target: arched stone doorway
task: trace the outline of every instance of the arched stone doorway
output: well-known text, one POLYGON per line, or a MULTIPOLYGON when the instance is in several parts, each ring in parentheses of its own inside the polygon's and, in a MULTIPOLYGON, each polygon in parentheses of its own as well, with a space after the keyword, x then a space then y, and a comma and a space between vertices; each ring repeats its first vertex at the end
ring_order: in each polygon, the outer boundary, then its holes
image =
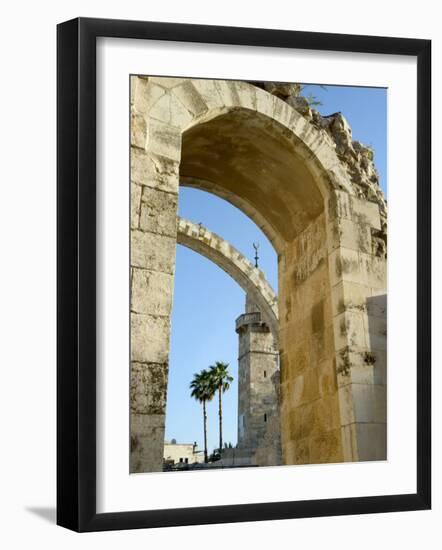
POLYGON ((385 459, 385 384, 379 383, 385 369, 385 330, 375 296, 386 294, 385 258, 377 254, 374 235, 381 229, 379 205, 366 199, 352 180, 329 135, 315 126, 284 101, 252 85, 243 82, 135 77, 131 81, 132 103, 132 133, 131 162, 132 198, 131 265, 132 269, 131 471, 152 471, 161 469, 165 400, 176 234, 176 208, 180 180, 224 197, 250 216, 271 240, 278 252, 282 417, 283 462, 290 464, 385 459))
POLYGON ((182 218, 177 219, 177 243, 189 248, 213 262, 224 271, 244 290, 246 298, 244 311, 236 318, 235 329, 238 335, 238 392, 237 445, 232 449, 224 449, 218 467, 281 465, 280 422, 280 380, 278 343, 279 327, 277 297, 267 280, 263 271, 255 266, 230 243, 203 226, 182 218))

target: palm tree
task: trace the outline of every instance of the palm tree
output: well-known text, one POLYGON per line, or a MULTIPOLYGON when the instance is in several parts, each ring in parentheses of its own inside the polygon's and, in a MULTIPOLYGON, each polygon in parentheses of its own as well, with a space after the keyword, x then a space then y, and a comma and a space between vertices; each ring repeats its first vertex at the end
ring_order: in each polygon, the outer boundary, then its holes
POLYGON ((223 445, 222 428, 222 394, 229 389, 234 377, 230 376, 228 370, 229 364, 227 363, 217 361, 210 369, 209 374, 214 392, 218 390, 219 404, 219 449, 221 450, 223 445))
POLYGON ((195 373, 190 385, 191 393, 191 397, 193 397, 203 405, 203 414, 204 436, 204 455, 205 463, 208 463, 207 440, 207 425, 206 402, 211 401, 214 395, 215 391, 210 377, 210 373, 206 370, 203 370, 199 373, 195 373))

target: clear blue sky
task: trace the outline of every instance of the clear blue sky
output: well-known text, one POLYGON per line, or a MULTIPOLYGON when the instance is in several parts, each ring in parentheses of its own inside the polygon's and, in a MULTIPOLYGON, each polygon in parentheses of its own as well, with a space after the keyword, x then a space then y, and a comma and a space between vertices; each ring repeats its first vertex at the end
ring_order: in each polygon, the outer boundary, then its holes
MULTIPOLYGON (((196 441, 201 449, 203 445, 202 413, 201 405, 190 398, 189 385, 194 373, 206 368, 218 360, 228 362, 234 379, 232 387, 224 396, 224 441, 237 443, 237 373, 238 339, 234 329, 236 317, 243 312, 245 296, 243 291, 227 274, 205 258, 178 244, 177 250, 167 408, 166 415, 166 439, 175 438, 178 442, 189 443, 196 441)), ((277 264, 276 255, 271 245, 258 227, 240 211, 225 201, 202 191, 181 187, 179 198, 179 215, 202 224, 229 241, 246 256, 252 260, 254 253, 252 242, 260 242, 260 265, 273 288, 277 291, 277 264)), ((324 90, 318 86, 307 86, 304 95, 313 94, 323 103, 317 108, 323 115, 341 111, 353 128, 353 138, 373 147, 375 154, 375 162, 381 177, 381 186, 386 192, 386 121, 387 93, 385 89, 329 86, 324 90)), ((208 435, 210 451, 217 446, 218 438, 217 400, 208 404, 208 435)))

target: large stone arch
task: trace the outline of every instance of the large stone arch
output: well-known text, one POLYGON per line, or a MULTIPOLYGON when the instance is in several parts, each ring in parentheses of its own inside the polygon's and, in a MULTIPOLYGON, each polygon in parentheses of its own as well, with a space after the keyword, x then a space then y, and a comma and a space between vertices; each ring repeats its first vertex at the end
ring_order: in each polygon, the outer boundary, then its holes
POLYGON ((231 244, 201 225, 182 218, 178 218, 177 227, 177 243, 187 247, 200 254, 212 261, 232 277, 259 308, 277 343, 278 337, 278 315, 277 296, 266 279, 264 274, 260 269, 255 267, 252 263, 231 244))
POLYGON ((375 234, 382 228, 378 202, 370 202, 358 186, 338 143, 284 101, 248 83, 191 79, 133 77, 131 83, 132 102, 131 181, 131 264, 132 270, 131 471, 149 471, 161 468, 162 441, 164 437, 164 413, 176 238, 176 211, 180 178, 184 183, 221 195, 253 218, 271 240, 278 253, 281 374, 283 456, 286 463, 333 462, 385 458, 385 309, 381 303, 386 287, 385 259, 377 252, 375 234))

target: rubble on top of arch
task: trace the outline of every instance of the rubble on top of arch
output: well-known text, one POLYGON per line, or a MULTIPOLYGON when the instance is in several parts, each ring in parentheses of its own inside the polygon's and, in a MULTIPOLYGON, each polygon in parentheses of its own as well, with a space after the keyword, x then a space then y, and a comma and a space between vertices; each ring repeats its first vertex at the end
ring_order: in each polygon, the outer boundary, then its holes
POLYGON ((387 203, 379 183, 379 175, 374 164, 374 153, 373 149, 364 145, 360 141, 353 140, 351 127, 341 112, 334 113, 327 116, 321 115, 313 106, 311 101, 302 95, 303 85, 296 83, 259 82, 253 81, 252 84, 274 95, 287 103, 318 129, 326 133, 332 138, 337 154, 349 173, 356 195, 369 201, 378 203, 380 211, 382 232, 386 234, 387 226, 387 203))

